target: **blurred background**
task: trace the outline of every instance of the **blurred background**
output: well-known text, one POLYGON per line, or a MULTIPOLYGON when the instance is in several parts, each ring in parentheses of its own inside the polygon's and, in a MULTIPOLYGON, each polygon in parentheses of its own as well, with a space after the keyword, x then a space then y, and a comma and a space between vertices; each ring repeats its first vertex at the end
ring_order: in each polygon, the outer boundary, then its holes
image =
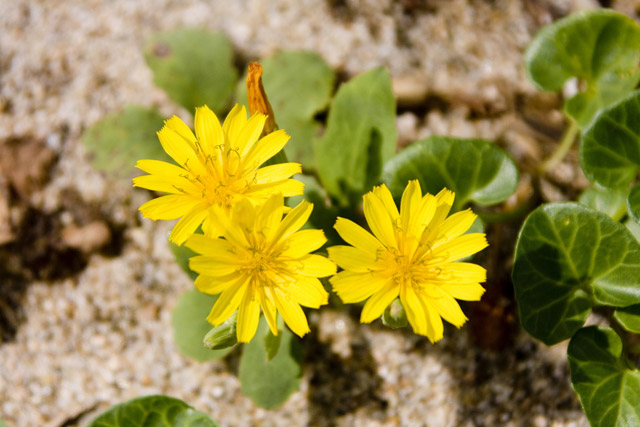
MULTIPOLYGON (((398 108, 399 147, 430 135, 488 138, 506 149, 519 164, 526 193, 527 170, 549 154, 565 128, 561 96, 537 91, 529 81, 523 67, 523 50, 540 27, 580 9, 610 6, 638 20, 640 0, 335 0, 171 1, 2 1, 0 17, 0 417, 11 426, 80 426, 112 404, 143 395, 161 393, 178 397, 227 426, 408 426, 493 426, 497 425, 588 426, 569 381, 565 342, 549 349, 519 330, 508 274, 513 247, 501 248, 498 259, 484 259, 484 264, 499 263, 490 275, 483 303, 465 309, 471 320, 461 331, 445 327, 445 339, 436 346, 408 331, 393 331, 376 324, 359 326, 357 312, 325 310, 310 313, 312 333, 302 341, 305 355, 303 387, 275 412, 256 408, 240 389, 234 352, 225 360, 199 363, 178 353, 171 332, 171 310, 180 294, 194 285, 175 263, 166 241, 171 224, 143 219, 136 210, 151 194, 132 188, 131 182, 97 171, 83 142, 83 133, 102 118, 132 104, 156 108, 165 119, 176 113, 190 124, 191 114, 155 85, 142 50, 154 33, 183 28, 200 28, 226 35, 233 47, 233 63, 241 76, 249 63, 288 50, 310 50, 321 56, 337 73, 336 85, 381 64, 390 70, 398 108)), ((547 201, 566 200, 588 185, 572 155, 543 183, 542 193, 547 201)), ((517 227, 506 228, 490 244, 512 241, 517 227)))

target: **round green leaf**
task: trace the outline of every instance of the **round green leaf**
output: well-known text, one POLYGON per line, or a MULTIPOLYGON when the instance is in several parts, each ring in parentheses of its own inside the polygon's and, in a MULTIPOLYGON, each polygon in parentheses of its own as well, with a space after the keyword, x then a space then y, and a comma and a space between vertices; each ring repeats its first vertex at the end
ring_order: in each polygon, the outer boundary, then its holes
POLYGON ((630 426, 640 426, 640 374, 637 369, 629 369, 625 360, 621 359, 622 343, 618 335, 610 328, 599 328, 595 326, 590 326, 579 330, 571 340, 568 349, 568 357, 570 365, 572 386, 577 392, 590 424, 595 427, 630 426))
POLYGON ((137 106, 126 106, 122 112, 106 116, 88 129, 83 136, 83 142, 94 167, 99 170, 115 177, 130 178, 136 174, 134 166, 137 159, 151 159, 171 161, 158 140, 156 134, 163 127, 163 118, 155 109, 137 106))
POLYGON ((556 203, 540 206, 524 222, 517 243, 512 277, 522 325, 532 335, 549 345, 554 344, 570 337, 584 324, 593 304, 628 306, 640 299, 640 245, 624 226, 603 214, 572 203, 556 203))
POLYGON ((194 288, 182 294, 179 299, 177 304, 172 313, 172 324, 174 340, 179 350, 184 354, 200 362, 217 359, 224 357, 231 349, 213 350, 205 347, 203 343, 204 338, 213 326, 205 320, 217 298, 217 297, 201 293, 194 288))
POLYGON ((640 334, 640 304, 635 304, 633 305, 616 309, 614 313, 614 318, 628 331, 635 333, 640 334))
POLYGON ((218 427, 218 424, 207 415, 192 408, 181 400, 161 395, 152 395, 131 400, 114 406, 90 422, 89 427, 127 427, 134 426, 157 427, 218 427))
POLYGON ((167 92, 172 99, 193 114, 196 108, 206 104, 218 114, 227 106, 234 89, 238 74, 233 64, 233 51, 230 43, 225 36, 198 29, 180 29, 167 32, 154 34, 146 44, 144 54, 147 64, 152 70, 155 84, 167 92))
POLYGON ((638 60, 640 52, 640 28, 634 20, 622 14, 610 10, 600 9, 576 13, 545 27, 534 37, 525 54, 527 72, 534 83, 543 90, 559 90, 569 78, 576 77, 586 83, 586 90, 567 101, 564 111, 584 128, 590 123, 597 111, 619 100, 635 87, 640 77, 638 70, 638 60))
POLYGON ((629 193, 627 200, 627 209, 629 214, 635 221, 640 223, 640 183, 633 186, 629 193))
POLYGON ((292 393, 299 389, 302 374, 301 365, 301 352, 299 340, 286 328, 280 328, 281 337, 278 350, 276 355, 270 359, 265 344, 265 337, 268 329, 265 319, 261 318, 257 332, 252 341, 244 346, 239 368, 239 376, 242 390, 257 406, 267 409, 275 409, 284 403, 292 393))
MULTIPOLYGON (((320 125, 314 118, 315 114, 325 109, 329 103, 335 82, 335 71, 319 56, 314 52, 294 51, 277 53, 261 62, 263 69, 263 85, 268 98, 273 109, 278 126, 292 136, 285 148, 289 161, 300 162, 307 169, 315 168, 315 161, 313 152, 312 141, 317 135, 320 125)), ((236 96, 238 102, 247 105, 246 72, 244 77, 238 84, 236 96)))
POLYGON ((189 259, 194 256, 198 255, 197 253, 188 248, 184 245, 180 246, 170 241, 169 240, 169 245, 172 252, 177 263, 184 272, 193 280, 197 277, 197 273, 190 269, 189 264, 189 259))
POLYGON ((581 165, 588 179, 596 182, 606 187, 625 187, 634 180, 640 166, 640 92, 634 92, 633 94, 616 104, 598 114, 591 125, 583 134, 580 155, 581 165))
POLYGON ((384 167, 383 179, 395 197, 400 197, 410 179, 418 179, 423 190, 435 194, 445 187, 455 192, 454 210, 458 210, 469 201, 482 205, 492 205, 504 201, 515 191, 518 180, 518 172, 515 164, 509 155, 499 147, 489 141, 478 139, 464 139, 434 136, 414 143, 392 158, 384 167))
POLYGON ((626 209, 626 201, 628 192, 626 188, 619 188, 609 189, 594 185, 585 190, 580 196, 578 202, 585 207, 601 212, 605 214, 616 221, 622 218, 626 209))
POLYGON ((361 202, 361 195, 370 190, 379 180, 383 165, 392 157, 396 149, 397 139, 395 101, 391 86, 391 79, 388 71, 383 68, 376 68, 354 78, 340 87, 331 105, 327 122, 327 128, 323 137, 314 141, 317 171, 325 189, 341 206, 346 207, 361 202))

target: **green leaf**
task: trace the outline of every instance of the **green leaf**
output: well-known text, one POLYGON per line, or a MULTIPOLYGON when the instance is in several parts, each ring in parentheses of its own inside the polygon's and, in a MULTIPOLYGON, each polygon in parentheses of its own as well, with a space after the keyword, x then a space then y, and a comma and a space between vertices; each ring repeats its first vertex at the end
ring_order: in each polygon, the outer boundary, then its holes
MULTIPOLYGON (((290 161, 299 162, 307 169, 313 169, 315 165, 312 142, 319 130, 320 124, 314 120, 314 115, 326 108, 329 103, 335 82, 335 72, 322 58, 313 52, 296 51, 278 52, 273 56, 260 62, 263 68, 263 85, 268 98, 273 109, 278 126, 292 136, 284 149, 290 161)), ((246 73, 238 85, 236 99, 241 103, 247 106, 246 73)))
POLYGON ((1 418, 0 421, 0 427, 7 427, 7 425, 1 418))
POLYGON ((323 137, 314 142, 317 172, 326 191, 337 200, 340 205, 345 207, 361 201, 360 196, 371 189, 379 180, 382 167, 395 152, 397 140, 397 133, 395 125, 395 99, 392 92, 389 72, 383 68, 376 68, 354 78, 340 87, 333 101, 329 112, 326 131, 323 137))
POLYGON ((172 324, 174 340, 179 350, 184 354, 200 362, 222 358, 230 351, 230 348, 219 350, 212 350, 205 347, 203 341, 205 337, 212 327, 206 319, 217 298, 217 297, 201 293, 195 289, 191 289, 181 295, 176 306, 173 310, 172 315, 172 324))
POLYGON ((185 246, 184 245, 180 246, 174 243, 169 241, 169 245, 172 253, 176 262, 185 273, 193 280, 197 277, 197 273, 190 269, 189 264, 189 259, 194 256, 198 255, 198 254, 185 246))
POLYGON ((590 326, 579 330, 571 340, 568 349, 568 357, 570 365, 572 386, 577 392, 590 424, 595 427, 630 426, 640 426, 640 374, 637 369, 628 369, 626 361, 621 358, 622 350, 622 342, 619 336, 610 328, 599 328, 595 326, 590 326))
POLYGON ((94 419, 88 427, 127 427, 134 426, 157 427, 218 427, 218 424, 207 415, 192 408, 181 400, 161 395, 152 395, 131 400, 114 406, 94 419))
POLYGON ((239 377, 243 393, 249 397, 257 406, 267 409, 275 409, 284 403, 292 393, 299 389, 301 378, 301 356, 300 343, 287 328, 281 328, 282 336, 278 353, 272 360, 268 360, 264 339, 268 329, 265 319, 261 318, 258 330, 252 341, 244 346, 239 369, 239 377))
POLYGON ((640 224, 632 219, 633 218, 627 218, 624 222, 625 226, 638 242, 640 242, 640 224))
POLYGON ((458 210, 468 202, 472 201, 480 205, 492 205, 504 201, 515 191, 518 180, 518 172, 515 164, 509 155, 499 147, 489 141, 478 139, 467 139, 433 136, 412 144, 394 157, 385 165, 383 179, 396 198, 400 197, 410 179, 418 179, 423 191, 436 194, 444 187, 455 192, 454 210, 458 210))
POLYGON ((277 354, 279 350, 281 342, 282 334, 282 329, 279 328, 278 335, 273 335, 270 330, 266 333, 265 338, 265 348, 267 356, 267 361, 271 361, 277 354))
POLYGON ((591 126, 583 132, 580 154, 581 165, 587 178, 606 187, 617 188, 625 187, 634 180, 640 166, 640 92, 635 92, 628 97, 598 114, 591 126))
POLYGON ((525 221, 517 241, 513 272, 513 279, 522 325, 532 335, 548 345, 554 344, 570 337, 583 325, 594 304, 618 306, 628 306, 640 299, 640 245, 622 224, 614 221, 605 215, 573 203, 556 203, 540 206, 525 221))
POLYGON ((93 165, 96 169, 118 178, 129 178, 137 174, 134 165, 138 159, 153 159, 167 161, 171 161, 163 149, 156 135, 163 125, 163 118, 155 109, 138 106, 126 106, 122 112, 108 115, 89 128, 83 135, 83 142, 93 165))
POLYGON ((640 75, 638 68, 638 59, 640 55, 640 27, 630 18, 622 14, 609 10, 600 9, 576 13, 545 27, 534 37, 525 54, 527 72, 534 83, 543 90, 559 90, 569 78, 576 77, 587 85, 585 91, 568 100, 565 106, 565 112, 583 128, 587 126, 598 111, 622 98, 637 85, 640 75))
POLYGON ((633 305, 616 309, 614 313, 614 317, 627 331, 635 333, 640 334, 640 304, 635 304, 633 305))
POLYGON ((582 205, 588 208, 599 211, 607 215, 611 218, 617 221, 620 220, 625 213, 626 207, 626 200, 628 191, 624 188, 619 188, 609 189, 594 185, 585 190, 580 196, 578 202, 582 205))
POLYGON ((214 34, 202 29, 179 29, 172 31, 154 34, 146 44, 144 54, 147 63, 153 73, 155 84, 167 92, 172 99, 193 114, 196 108, 206 104, 219 115, 227 107, 237 79, 237 71, 233 65, 233 49, 227 38, 221 34, 214 34))
POLYGON ((627 200, 627 209, 629 214, 636 222, 640 223, 640 182, 632 187, 629 193, 627 200))

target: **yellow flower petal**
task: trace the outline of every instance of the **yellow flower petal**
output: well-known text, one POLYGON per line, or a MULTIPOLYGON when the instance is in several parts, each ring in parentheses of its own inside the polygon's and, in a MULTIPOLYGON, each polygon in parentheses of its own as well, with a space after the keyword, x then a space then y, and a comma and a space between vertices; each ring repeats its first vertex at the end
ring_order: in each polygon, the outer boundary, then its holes
POLYGON ((443 338, 443 323, 441 318, 438 314, 436 309, 435 309, 428 299, 422 298, 421 294, 417 294, 420 298, 423 304, 424 309, 427 317, 427 331, 426 335, 430 342, 435 343, 443 338))
POLYGON ((169 120, 165 121, 165 126, 174 132, 193 150, 195 149, 195 145, 196 139, 191 130, 180 118, 174 115, 169 120))
POLYGON ((365 300, 375 293, 378 293, 385 285, 389 283, 389 279, 378 275, 368 273, 366 274, 343 271, 335 275, 329 279, 333 287, 333 289, 344 303, 357 303, 365 300))
POLYGON ((259 233, 263 234, 266 240, 272 240, 277 231, 283 216, 283 210, 284 198, 282 193, 277 193, 270 196, 259 211, 256 218, 256 227, 259 233))
POLYGON ((287 293, 299 304, 306 307, 317 308, 328 303, 328 294, 318 279, 314 277, 308 277, 302 276, 283 286, 283 291, 287 293))
POLYGON ((190 235, 192 235, 204 220, 208 214, 208 207, 206 203, 200 203, 195 206, 179 220, 173 229, 168 239, 180 246, 190 235))
POLYGON ((309 276, 318 277, 325 277, 336 273, 336 265, 329 259, 323 256, 311 254, 299 259, 303 266, 299 273, 309 276))
POLYGON ((375 254, 379 249, 384 248, 380 241, 360 226, 348 219, 338 217, 334 227, 343 240, 353 246, 361 250, 375 254))
POLYGON ((307 221, 313 209, 313 204, 312 204, 304 200, 294 208, 285 216, 273 238, 274 242, 282 241, 300 229, 307 221))
POLYGON ((346 270, 359 273, 367 273, 373 271, 382 269, 384 267, 376 263, 376 255, 350 246, 344 246, 340 245, 328 248, 329 257, 340 267, 346 270))
POLYGON ((238 261, 237 257, 219 254, 215 256, 209 255, 204 255, 194 256, 189 259, 189 265, 190 269, 202 275, 220 278, 235 272, 239 269, 238 261))
POLYGON ((484 282, 486 279, 486 270, 482 267, 476 264, 464 262, 452 262, 444 265, 440 267, 441 271, 441 277, 442 277, 451 282, 461 282, 465 283, 472 282, 484 282))
POLYGON ((277 318, 277 313, 275 304, 274 299, 272 296, 270 288, 262 286, 264 287, 258 287, 258 295, 262 309, 272 334, 276 336, 278 335, 277 318))
POLYGON ((397 207, 389 190, 383 183, 382 185, 374 187, 373 192, 374 195, 379 198, 382 203, 387 211, 391 219, 394 221, 399 217, 399 213, 397 207))
POLYGON ((150 174, 177 178, 181 176, 189 176, 188 171, 177 165, 163 161, 146 159, 144 160, 137 160, 135 167, 141 170, 150 174))
POLYGON ((310 331, 305 314, 299 304, 294 302, 285 294, 280 290, 276 288, 274 291, 274 298, 277 309, 281 314, 285 322, 292 332, 301 337, 310 331))
POLYGON ((238 104, 237 103, 227 116, 223 124, 223 131, 227 137, 225 143, 228 147, 227 148, 236 149, 239 147, 230 145, 229 143, 237 140, 247 120, 247 113, 245 107, 238 104))
POLYGON ((205 153, 212 153, 219 152, 218 147, 224 144, 225 140, 223 131, 219 121, 214 112, 206 106, 196 108, 194 123, 195 131, 198 138, 198 141, 205 153))
POLYGON ((246 155, 258 140, 262 132, 267 116, 261 113, 257 113, 252 115, 243 127, 238 138, 240 142, 238 149, 242 156, 246 155))
POLYGON ((370 297, 365 304, 361 313, 361 317, 360 321, 363 323, 369 323, 381 316, 386 308, 397 298, 401 287, 391 282, 386 285, 378 292, 377 292, 370 297))
POLYGON ((282 129, 267 135, 258 141, 248 152, 243 164, 250 168, 256 168, 279 152, 286 144, 291 137, 282 129))
POLYGON ((384 246, 388 248, 397 248, 393 224, 386 209, 380 199, 372 193, 364 194, 364 213, 367 221, 373 233, 384 246))
POLYGON ((410 214, 409 225, 406 231, 408 235, 419 237, 425 235, 429 235, 427 228, 428 224, 432 221, 437 210, 437 201, 436 197, 430 194, 425 195, 417 206, 412 206, 412 211, 410 214))
POLYGON ((212 238, 199 234, 194 234, 189 237, 185 243, 185 246, 194 251, 200 254, 215 256, 222 254, 228 254, 228 259, 235 259, 237 256, 234 246, 227 241, 222 239, 212 238))
POLYGON ((301 173, 301 165, 298 163, 283 163, 271 165, 258 169, 255 176, 257 184, 273 183, 287 179, 293 176, 293 175, 301 173))
POLYGON ((149 190, 169 193, 174 194, 190 194, 198 192, 200 189, 195 185, 186 179, 178 181, 173 177, 167 177, 156 175, 144 175, 133 178, 134 187, 144 188, 149 190))
POLYGON ((237 330, 237 338, 238 342, 249 343, 257 331, 260 315, 260 305, 254 296, 253 292, 247 291, 244 295, 243 299, 239 307, 236 326, 237 330))
POLYGON ((420 185, 418 180, 411 180, 404 191, 401 200, 401 206, 400 210, 401 214, 401 223, 404 230, 409 234, 410 218, 419 215, 419 206, 422 200, 422 195, 420 185))
POLYGON ((421 300, 416 293, 411 285, 401 286, 400 295, 400 299, 407 315, 407 318, 415 333, 421 335, 427 335, 428 331, 428 320, 425 308, 421 300))
POLYGON ((245 293, 248 289, 249 285, 249 280, 246 276, 241 278, 224 290, 220 295, 207 318, 207 320, 215 326, 219 325, 226 320, 235 312, 243 298, 245 293))
POLYGON ((450 323, 459 328, 468 320, 462 311, 459 305, 453 297, 436 286, 430 286, 427 291, 430 303, 437 311, 439 316, 450 323))
POLYGON ((476 253, 488 246, 488 244, 484 233, 472 233, 463 235, 445 243, 435 246, 432 252, 432 256, 438 259, 439 262, 451 262, 476 253))
POLYGON ((469 209, 463 210, 465 211, 458 212, 450 216, 440 225, 439 236, 443 236, 447 239, 451 239, 463 235, 471 226, 474 222, 477 216, 469 209))
POLYGON ((193 147, 189 144, 176 132, 165 125, 157 134, 164 151, 180 166, 185 167, 184 165, 193 166, 193 163, 197 161, 193 147))
POLYGON ((166 195, 149 201, 142 205, 139 209, 144 217, 154 220, 172 220, 180 217, 186 214, 201 202, 187 195, 166 195))
POLYGON ((310 229, 305 229, 294 233, 282 244, 286 244, 286 248, 282 253, 282 257, 300 258, 322 247, 327 240, 322 230, 310 229))
POLYGON ((289 197, 303 194, 304 188, 304 183, 293 179, 288 179, 286 180, 270 183, 252 185, 244 194, 256 198, 265 198, 274 193, 282 193, 285 197, 289 197))
POLYGON ((447 283, 439 286, 445 292, 454 298, 461 300, 470 301, 479 301, 486 290, 478 283, 447 283))
POLYGON ((219 277, 215 277, 200 275, 195 279, 194 284, 198 291, 203 293, 212 295, 216 295, 222 292, 230 286, 233 282, 239 278, 239 275, 234 272, 230 275, 219 277))

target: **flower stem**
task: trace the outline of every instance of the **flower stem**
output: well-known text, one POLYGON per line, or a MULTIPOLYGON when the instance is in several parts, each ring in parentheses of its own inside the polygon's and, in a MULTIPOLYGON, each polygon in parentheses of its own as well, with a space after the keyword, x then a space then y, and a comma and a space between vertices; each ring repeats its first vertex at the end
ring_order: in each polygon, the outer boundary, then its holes
POLYGON ((571 120, 570 125, 567 129, 560 143, 553 154, 539 167, 541 174, 545 174, 557 166, 564 158, 570 149, 575 139, 579 129, 577 123, 571 120))

